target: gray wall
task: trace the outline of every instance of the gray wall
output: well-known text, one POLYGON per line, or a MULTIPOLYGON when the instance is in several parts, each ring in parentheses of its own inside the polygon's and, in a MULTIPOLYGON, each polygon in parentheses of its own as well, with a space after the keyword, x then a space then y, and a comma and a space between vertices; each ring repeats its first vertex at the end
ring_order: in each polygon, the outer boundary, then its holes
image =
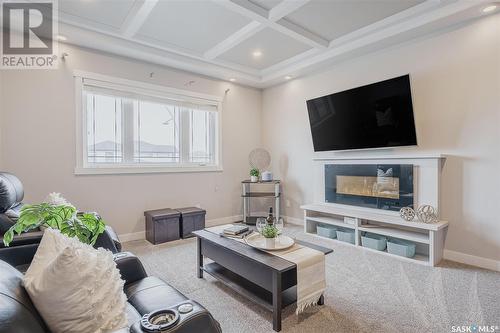
POLYGON ((279 164, 275 164, 274 172, 284 179, 285 202, 289 202, 291 207, 285 207, 285 215, 297 218, 302 218, 301 203, 312 203, 314 190, 312 183, 313 148, 308 121, 305 100, 407 73, 411 73, 414 105, 419 143, 418 152, 432 151, 451 154, 443 169, 441 201, 442 216, 450 221, 446 249, 476 256, 500 260, 500 220, 497 208, 500 202, 500 148, 500 15, 495 15, 450 32, 445 32, 338 64, 323 72, 263 91, 263 141, 279 164), (280 131, 274 130, 278 123, 280 131))
POLYGON ((500 261, 500 222, 496 211, 500 196, 500 148, 500 16, 494 15, 449 32, 445 32, 328 67, 323 72, 260 91, 187 73, 64 45, 61 51, 71 55, 58 71, 0 71, 0 167, 18 174, 26 186, 26 202, 40 202, 51 191, 61 192, 80 209, 99 211, 121 235, 143 231, 143 211, 147 209, 201 204, 208 212, 208 219, 230 218, 241 213, 239 180, 247 177, 249 151, 263 144, 272 152, 274 175, 283 179, 285 196, 283 202, 285 215, 299 219, 303 216, 299 206, 312 201, 314 190, 312 186, 312 145, 305 104, 306 99, 407 73, 411 73, 420 152, 432 151, 451 154, 443 168, 442 191, 442 216, 451 222, 445 247, 449 250, 500 261), (231 89, 224 102, 223 125, 223 155, 224 171, 220 173, 202 173, 75 176, 75 111, 72 71, 78 69, 183 89, 189 80, 197 81, 189 90, 222 96, 227 88, 231 89), (156 74, 152 80, 149 75, 153 70, 156 74))
POLYGON ((241 214, 240 181, 246 177, 249 169, 248 154, 254 148, 260 146, 261 91, 199 76, 65 45, 61 45, 61 53, 66 52, 70 55, 58 70, 16 70, 2 72, 4 80, 3 97, 0 104, 3 108, 1 150, 3 157, 3 169, 11 171, 18 175, 24 182, 27 202, 38 202, 44 199, 49 192, 60 192, 80 209, 98 211, 121 235, 144 230, 143 210, 166 207, 179 207, 199 204, 206 209, 208 219, 224 218, 241 214), (97 175, 75 176, 75 107, 73 73, 76 69, 215 95, 223 96, 226 89, 231 88, 223 103, 222 129, 223 133, 223 172, 178 173, 130 175, 97 175), (197 82, 186 88, 185 83, 192 80, 197 82), (151 79, 148 74, 154 71, 156 75, 151 79))
POLYGON ((0 170, 4 169, 3 168, 3 150, 1 149, 2 145, 3 131, 2 132, 3 118, 3 100, 4 102, 2 91, 3 93, 2 85, 3 87, 3 72, 4 71, 0 70, 0 170))

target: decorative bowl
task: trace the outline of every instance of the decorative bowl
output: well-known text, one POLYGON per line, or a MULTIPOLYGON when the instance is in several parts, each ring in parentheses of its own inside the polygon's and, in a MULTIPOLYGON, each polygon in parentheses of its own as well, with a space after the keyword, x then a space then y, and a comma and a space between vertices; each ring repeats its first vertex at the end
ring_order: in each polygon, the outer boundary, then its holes
POLYGON ((294 245, 295 241, 290 237, 281 235, 275 238, 274 239, 274 243, 260 234, 256 233, 244 238, 245 242, 249 245, 255 248, 271 251, 276 250, 281 250, 286 249, 294 245))

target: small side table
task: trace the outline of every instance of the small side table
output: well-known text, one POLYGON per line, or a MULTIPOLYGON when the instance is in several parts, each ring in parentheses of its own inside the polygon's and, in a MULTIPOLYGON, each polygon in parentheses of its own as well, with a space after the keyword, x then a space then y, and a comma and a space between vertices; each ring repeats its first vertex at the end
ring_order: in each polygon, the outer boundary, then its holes
POLYGON ((250 206, 250 198, 274 198, 275 202, 274 215, 277 219, 280 217, 280 201, 281 193, 280 180, 264 181, 252 182, 249 180, 245 180, 241 182, 242 184, 243 213, 243 223, 255 225, 256 219, 261 216, 252 216, 250 206), (274 185, 274 192, 260 192, 252 191, 251 185, 274 185))

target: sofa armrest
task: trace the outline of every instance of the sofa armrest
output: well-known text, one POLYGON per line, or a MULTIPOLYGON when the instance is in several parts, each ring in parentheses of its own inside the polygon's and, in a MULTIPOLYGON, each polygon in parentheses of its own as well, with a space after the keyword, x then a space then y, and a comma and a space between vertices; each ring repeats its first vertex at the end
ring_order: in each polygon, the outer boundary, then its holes
MULTIPOLYGON (((178 306, 185 303, 189 303, 193 306, 193 310, 188 313, 179 313, 179 321, 173 326, 162 332, 177 333, 190 333, 194 332, 199 333, 222 333, 222 330, 218 321, 215 320, 209 311, 196 302, 191 300, 187 300, 167 309, 174 309, 178 311, 178 306)), ((141 327, 141 321, 139 321, 130 326, 130 333, 146 333, 149 332, 141 327)), ((161 308, 156 310, 162 310, 161 308)))
POLYGON ((122 279, 125 280, 125 284, 133 283, 144 278, 148 276, 141 262, 136 256, 129 252, 121 252, 115 254, 114 257, 115 262, 120 272, 122 279))
POLYGON ((94 246, 96 248, 103 247, 101 248, 107 249, 113 252, 113 253, 117 253, 121 251, 121 243, 116 233, 111 226, 106 226, 104 232, 98 236, 98 237, 94 246))
POLYGON ((130 333, 131 331, 128 327, 126 328, 124 328, 110 332, 108 333, 130 333))
MULTIPOLYGON (((43 236, 43 231, 29 231, 29 232, 18 234, 20 235, 14 235, 13 239, 9 245, 9 247, 15 247, 23 245, 36 244, 40 243, 43 236)), ((3 242, 3 238, 0 238, 0 249, 6 247, 3 242)))
POLYGON ((34 244, 23 245, 12 247, 0 248, 0 259, 6 262, 15 267, 23 266, 31 263, 39 245, 38 243, 34 244))

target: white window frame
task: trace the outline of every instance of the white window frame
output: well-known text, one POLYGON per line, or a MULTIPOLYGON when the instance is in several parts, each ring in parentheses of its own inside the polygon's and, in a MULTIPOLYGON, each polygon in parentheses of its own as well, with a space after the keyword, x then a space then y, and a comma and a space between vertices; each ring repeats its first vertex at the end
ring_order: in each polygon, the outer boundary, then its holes
POLYGON ((76 166, 74 171, 75 175, 96 174, 116 174, 139 173, 160 173, 183 172, 218 172, 223 171, 222 162, 222 101, 221 97, 147 83, 76 70, 74 71, 75 89, 76 127, 76 166), (216 115, 217 119, 216 123, 215 154, 215 163, 209 165, 197 163, 177 163, 170 166, 165 163, 150 163, 144 164, 132 163, 128 164, 124 163, 88 163, 87 156, 87 123, 84 95, 84 82, 92 82, 93 86, 124 91, 133 94, 140 94, 153 97, 165 98, 188 103, 215 106, 217 110, 216 115))

